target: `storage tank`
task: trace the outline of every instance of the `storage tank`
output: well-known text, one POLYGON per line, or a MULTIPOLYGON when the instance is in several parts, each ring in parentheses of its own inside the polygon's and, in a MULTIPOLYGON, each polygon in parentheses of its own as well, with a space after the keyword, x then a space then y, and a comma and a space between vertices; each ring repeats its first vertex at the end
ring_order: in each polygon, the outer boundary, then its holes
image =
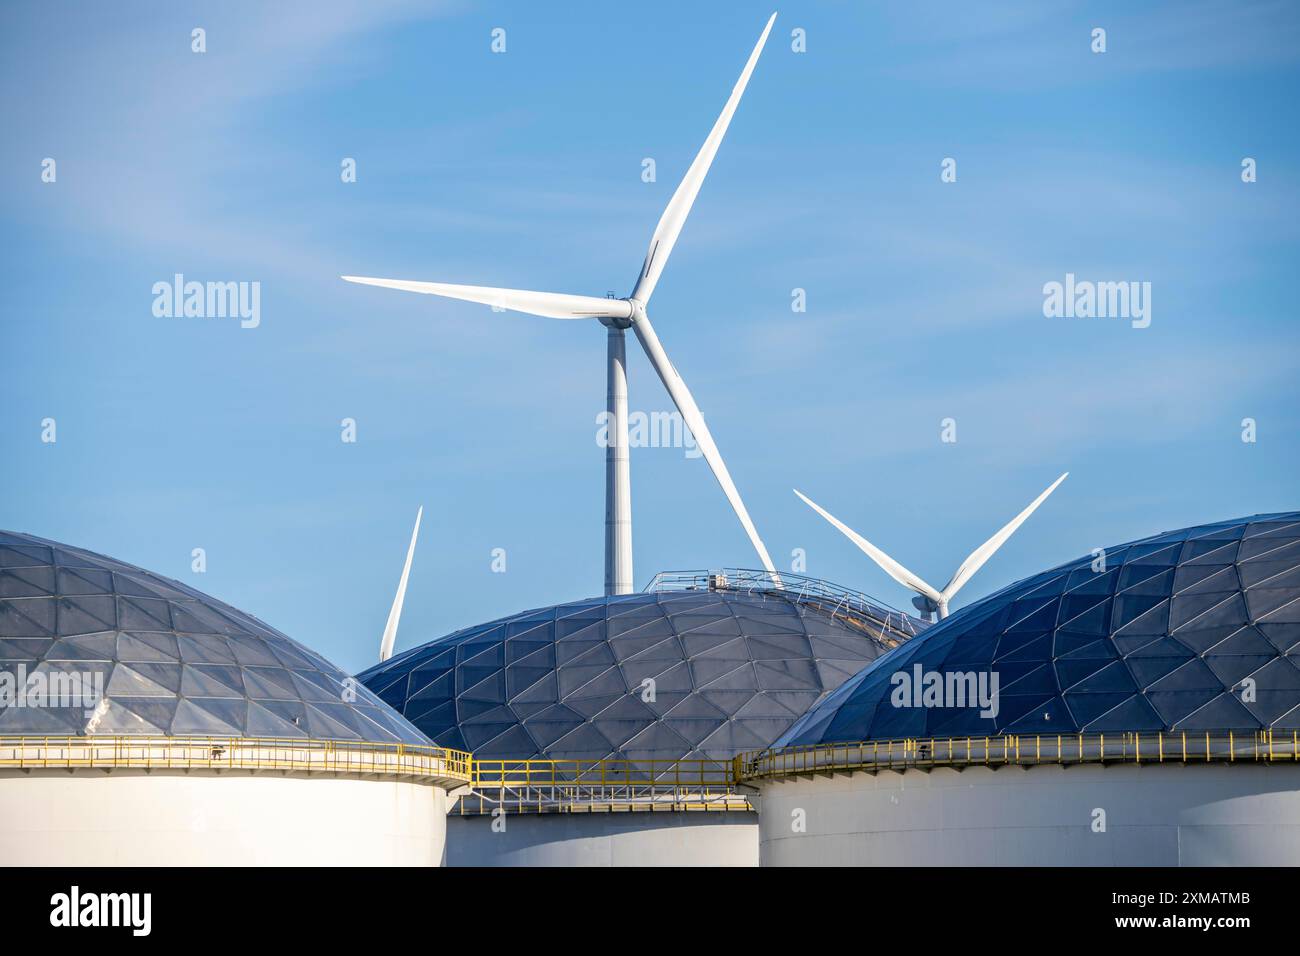
POLYGON ((1197 526, 1105 549, 1014 584, 958 612, 871 665, 816 706, 767 750, 742 757, 737 768, 759 805, 763 865, 1296 865, 1300 859, 1300 526, 1300 512, 1263 515, 1197 526))
POLYGON ((448 791, 469 781, 469 755, 439 747, 360 684, 311 650, 249 615, 180 583, 101 555, 26 534, 0 532, 0 860, 17 865, 438 865, 443 859, 448 791))
POLYGON ((459 800, 449 819, 448 862, 453 865, 757 865, 757 820, 746 798, 732 787, 731 759, 743 751, 767 746, 821 698, 883 653, 927 625, 854 592, 794 575, 782 575, 779 588, 765 572, 731 571, 660 574, 645 593, 595 598, 531 610, 460 631, 406 652, 359 675, 362 681, 427 734, 449 745, 475 751, 475 791, 459 800))

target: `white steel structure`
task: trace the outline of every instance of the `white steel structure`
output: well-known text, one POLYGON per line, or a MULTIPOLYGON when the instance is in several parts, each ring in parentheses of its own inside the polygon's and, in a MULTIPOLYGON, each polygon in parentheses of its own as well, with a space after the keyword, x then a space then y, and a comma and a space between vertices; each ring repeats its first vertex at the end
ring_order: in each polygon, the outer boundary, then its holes
POLYGON ((775 19, 775 12, 767 23, 717 121, 659 219, 633 291, 622 299, 432 282, 349 276, 341 277, 347 281, 451 298, 555 319, 595 319, 607 327, 607 405, 605 579, 605 594, 627 594, 633 590, 625 332, 632 329, 692 435, 748 536, 764 568, 777 580, 775 568, 688 387, 669 359, 647 313, 648 304, 765 45, 775 19))
POLYGON ((939 768, 867 773, 829 773, 759 782, 761 866, 1295 866, 1300 858, 1300 769, 1289 763, 1243 763, 1210 765, 1157 763, 1116 765, 939 768), (792 832, 791 821, 797 811, 807 820, 806 832, 792 832), (1105 810, 1105 828, 1100 827, 1098 809, 1105 810))
POLYGON ((676 811, 672 812, 590 812, 547 814, 514 814, 500 819, 489 816, 460 816, 454 810, 446 817, 447 845, 445 866, 503 867, 528 866, 561 867, 757 867, 759 863, 759 828, 757 814, 747 811, 719 812, 676 811))
POLYGON ((110 737, 0 739, 0 861, 18 866, 439 866, 444 864, 448 792, 469 780, 465 754, 453 762, 433 747, 399 753, 396 747, 333 747, 323 742, 110 737))
POLYGON ((1068 471, 1058 478, 1027 507, 964 560, 942 590, 934 587, 893 559, 862 536, 808 498, 795 488, 794 493, 809 506, 839 530, 865 553, 893 579, 918 595, 913 600, 913 605, 926 616, 936 613, 940 619, 948 616, 949 602, 961 588, 1064 480, 1068 475, 1068 471))

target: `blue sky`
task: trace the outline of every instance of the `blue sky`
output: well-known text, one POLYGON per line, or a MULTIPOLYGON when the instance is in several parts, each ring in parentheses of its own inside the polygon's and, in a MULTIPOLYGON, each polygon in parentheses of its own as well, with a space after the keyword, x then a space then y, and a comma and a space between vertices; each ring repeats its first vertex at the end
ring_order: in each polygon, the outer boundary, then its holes
MULTIPOLYGON (((330 3, 304 4, 7 4, 0 14, 5 309, 0 320, 0 525, 91 548, 175 577, 252 612, 352 670, 373 661, 417 505, 426 509, 398 649, 519 609, 600 593, 602 579, 603 461, 594 419, 604 404, 604 330, 339 282, 344 273, 600 294, 629 292, 660 211, 713 123, 772 7, 766 4, 330 3), (261 282, 261 325, 153 316, 151 286, 180 272, 190 279, 261 282), (340 442, 341 418, 357 419, 358 442, 340 442), (189 51, 193 27, 207 29, 207 53, 189 51), (342 158, 357 159, 358 182, 340 182, 342 158), (192 548, 207 550, 207 573, 190 572, 192 548), (57 182, 40 182, 42 158, 57 159, 57 182), (491 572, 491 549, 506 548, 507 573, 491 572), (493 28, 506 29, 506 54, 490 52, 493 28), (57 443, 41 442, 43 418, 57 420, 57 443), (643 158, 656 159, 657 182, 641 182, 643 158)), ((957 604, 1096 547, 1199 522, 1296 507, 1298 150, 1295 110, 1300 11, 1287 2, 1006 5, 783 3, 769 44, 653 300, 658 335, 698 400, 778 566, 803 547, 809 572, 906 606, 908 596, 790 493, 797 486, 934 584, 1065 469, 1072 476, 964 591, 957 604), (1042 286, 1069 273, 1095 280, 1152 282, 1152 323, 1044 317, 1042 286), (1240 181, 1242 157, 1257 159, 1258 183, 1240 181), (942 418, 957 419, 958 442, 940 442, 942 418), (1107 53, 1090 52, 1090 31, 1107 29, 1107 53), (957 159, 957 183, 939 181, 944 157, 957 159), (1258 421, 1258 442, 1241 442, 1242 418, 1258 421), (793 288, 806 289, 807 312, 790 311, 793 288), (791 51, 793 28, 806 30, 807 53, 791 51)), ((703 460, 668 447, 631 453, 637 586, 658 570, 757 563, 703 460)), ((666 411, 670 401, 640 353, 630 359, 631 408, 666 411)))

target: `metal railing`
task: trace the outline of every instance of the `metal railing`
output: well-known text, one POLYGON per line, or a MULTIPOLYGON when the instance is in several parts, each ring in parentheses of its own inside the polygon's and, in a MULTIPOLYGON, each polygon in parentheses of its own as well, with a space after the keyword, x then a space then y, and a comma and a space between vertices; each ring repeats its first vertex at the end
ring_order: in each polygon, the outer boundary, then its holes
POLYGON ((474 759, 473 764, 472 792, 461 797, 456 810, 463 815, 490 813, 499 808, 511 813, 678 811, 731 811, 751 809, 747 800, 736 792, 730 763, 703 759, 634 761, 623 759, 585 760, 556 760, 546 759, 508 760, 474 759))
POLYGON ((287 738, 119 736, 0 736, 0 769, 96 769, 284 771, 314 773, 395 776, 442 781, 452 786, 470 782, 472 774, 472 756, 467 752, 432 746, 287 738))
POLYGON ((1136 732, 1103 734, 1013 735, 989 737, 914 738, 785 748, 739 755, 733 761, 733 776, 737 782, 759 779, 850 772, 985 766, 1028 766, 1045 764, 1128 763, 1300 762, 1300 737, 1295 731, 1281 732, 1189 731, 1185 732, 1136 732))
POLYGON ((730 591, 773 596, 817 607, 832 617, 845 620, 891 646, 912 638, 927 626, 926 622, 902 612, 867 594, 822 580, 784 572, 779 575, 781 586, 776 586, 769 571, 751 569, 727 568, 713 571, 703 570, 658 572, 645 588, 645 592, 670 591, 730 591))
POLYGON ((784 748, 737 755, 731 762, 702 759, 667 760, 477 759, 468 752, 433 746, 282 738, 103 736, 0 736, 0 770, 138 769, 151 770, 270 771, 405 777, 434 781, 450 789, 469 787, 459 798, 456 811, 463 815, 486 814, 501 808, 510 813, 681 811, 749 811, 753 807, 739 787, 751 781, 774 778, 912 769, 1127 763, 1300 763, 1300 731, 1213 731, 1058 734, 915 738, 784 748))

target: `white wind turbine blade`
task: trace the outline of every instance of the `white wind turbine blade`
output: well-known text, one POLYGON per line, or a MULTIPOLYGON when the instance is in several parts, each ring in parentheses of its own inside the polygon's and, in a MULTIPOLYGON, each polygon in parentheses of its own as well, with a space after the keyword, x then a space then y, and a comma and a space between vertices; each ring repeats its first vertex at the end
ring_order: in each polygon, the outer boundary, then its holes
POLYGON ((956 593, 1064 480, 1068 475, 1067 471, 1059 477, 1024 510, 966 558, 942 592, 942 601, 945 605, 956 593))
POLYGON ((762 542, 697 405, 686 385, 668 358, 647 316, 642 311, 632 326, 645 352, 691 432, 709 466, 745 530, 765 569, 771 574, 774 584, 780 588, 781 582, 766 548, 762 542))
POLYGON ((350 276, 341 276, 344 281, 458 299, 539 316, 560 319, 582 319, 607 317, 627 319, 632 317, 632 305, 625 300, 566 294, 416 281, 350 276))
POLYGON ((776 16, 773 12, 717 121, 664 211, 653 234, 645 261, 631 298, 646 304, 650 298, 730 123, 765 44, 776 16))
POLYGON ((422 505, 417 512, 417 516, 404 565, 399 581, 398 587, 382 637, 379 660, 381 664, 392 656, 410 571, 416 546, 422 514, 422 505))
POLYGON ((794 493, 809 506, 840 531, 854 543, 898 583, 911 590, 938 603, 942 600, 942 594, 918 576, 904 567, 796 489, 794 493))

